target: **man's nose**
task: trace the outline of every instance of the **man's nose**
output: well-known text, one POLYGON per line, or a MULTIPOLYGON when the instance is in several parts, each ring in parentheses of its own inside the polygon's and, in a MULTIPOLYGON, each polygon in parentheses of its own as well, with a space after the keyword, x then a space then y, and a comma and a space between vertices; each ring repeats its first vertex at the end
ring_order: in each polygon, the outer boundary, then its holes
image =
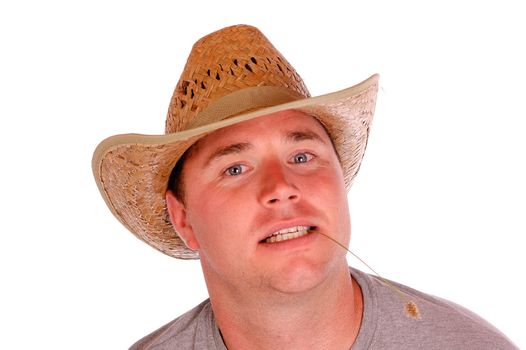
POLYGON ((267 169, 262 176, 261 183, 261 187, 260 200, 261 204, 267 207, 272 208, 279 206, 293 204, 298 202, 300 198, 300 192, 294 181, 294 177, 289 170, 278 164, 274 164, 267 169))

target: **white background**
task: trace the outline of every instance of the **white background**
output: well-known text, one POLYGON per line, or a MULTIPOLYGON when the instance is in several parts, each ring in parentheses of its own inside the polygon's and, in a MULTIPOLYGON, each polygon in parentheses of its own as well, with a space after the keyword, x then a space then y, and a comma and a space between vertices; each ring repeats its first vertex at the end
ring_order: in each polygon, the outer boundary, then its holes
MULTIPOLYGON (((198 262, 172 260, 142 243, 121 226, 106 207, 93 181, 90 162, 93 150, 102 139, 115 133, 162 134, 168 103, 193 42, 205 34, 228 25, 246 23, 258 26, 300 73, 314 96, 351 86, 376 72, 381 73, 381 88, 369 146, 360 174, 349 195, 353 225, 351 248, 385 277, 455 301, 473 310, 502 330, 519 346, 526 347, 524 321, 526 288, 524 282, 526 220, 525 119, 525 13, 518 1, 411 1, 323 1, 312 3, 248 1, 20 1, 0 4, 0 150, 1 154, 0 297, 0 347, 6 349, 123 349, 207 297, 198 262)), ((366 268, 349 257, 352 266, 366 268)))

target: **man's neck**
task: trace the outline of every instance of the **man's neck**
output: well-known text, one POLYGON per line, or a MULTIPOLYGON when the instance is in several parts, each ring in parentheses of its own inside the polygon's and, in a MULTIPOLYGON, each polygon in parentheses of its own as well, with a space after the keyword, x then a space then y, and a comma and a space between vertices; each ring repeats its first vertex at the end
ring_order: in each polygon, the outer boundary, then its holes
POLYGON ((350 276, 348 268, 344 267, 326 285, 311 291, 287 296, 286 300, 278 302, 271 298, 253 298, 248 302, 244 296, 238 296, 234 298, 215 298, 210 294, 214 314, 225 343, 229 350, 246 349, 270 349, 274 350, 285 349, 349 349, 358 335, 363 311, 363 303, 361 290, 357 282, 350 276))

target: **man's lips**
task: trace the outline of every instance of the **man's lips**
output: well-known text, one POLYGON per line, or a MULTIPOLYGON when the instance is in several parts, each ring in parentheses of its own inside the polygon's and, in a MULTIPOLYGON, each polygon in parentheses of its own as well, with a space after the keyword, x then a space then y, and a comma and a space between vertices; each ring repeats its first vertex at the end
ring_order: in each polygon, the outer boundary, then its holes
POLYGON ((311 225, 297 225, 293 226, 289 226, 271 232, 264 237, 259 243, 273 243, 285 241, 301 237, 306 235, 312 231, 316 229, 316 227, 311 225))

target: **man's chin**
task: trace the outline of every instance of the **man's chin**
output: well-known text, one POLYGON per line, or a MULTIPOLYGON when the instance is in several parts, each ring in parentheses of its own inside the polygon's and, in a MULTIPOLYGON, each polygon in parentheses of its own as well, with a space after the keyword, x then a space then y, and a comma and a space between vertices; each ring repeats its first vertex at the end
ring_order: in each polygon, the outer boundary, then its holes
POLYGON ((272 289, 285 294, 292 295, 299 294, 308 292, 321 286, 329 280, 330 271, 329 264, 316 262, 311 259, 305 258, 297 258, 290 261, 284 266, 279 266, 279 268, 275 270, 268 282, 272 289))

